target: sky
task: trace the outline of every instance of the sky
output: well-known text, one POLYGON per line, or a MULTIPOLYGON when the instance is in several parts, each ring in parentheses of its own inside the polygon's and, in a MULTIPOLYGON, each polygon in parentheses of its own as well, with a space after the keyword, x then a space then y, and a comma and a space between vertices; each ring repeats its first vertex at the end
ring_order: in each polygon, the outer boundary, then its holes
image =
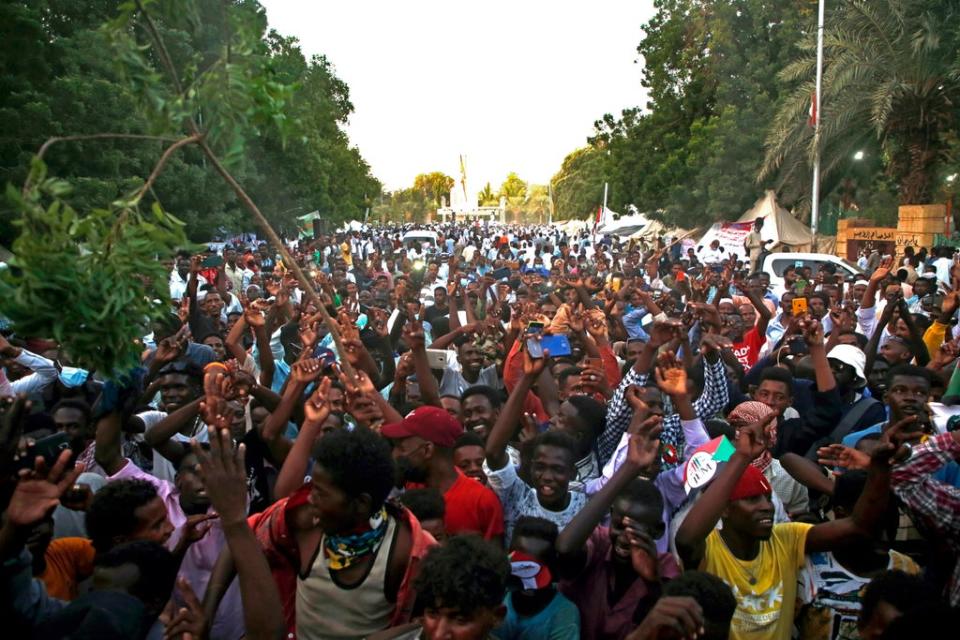
POLYGON ((511 170, 530 183, 545 184, 559 168, 566 154, 585 145, 595 121, 607 113, 619 114, 623 108, 645 105, 645 93, 641 85, 642 65, 635 50, 642 37, 642 26, 653 14, 652 0, 552 0, 498 0, 447 2, 436 0, 358 0, 342 2, 315 0, 262 0, 271 28, 300 40, 304 55, 324 54, 333 65, 337 76, 348 84, 354 109, 346 131, 387 190, 410 187, 416 174, 440 171, 459 179, 459 155, 465 155, 469 189, 476 192, 489 180, 495 192, 511 170))

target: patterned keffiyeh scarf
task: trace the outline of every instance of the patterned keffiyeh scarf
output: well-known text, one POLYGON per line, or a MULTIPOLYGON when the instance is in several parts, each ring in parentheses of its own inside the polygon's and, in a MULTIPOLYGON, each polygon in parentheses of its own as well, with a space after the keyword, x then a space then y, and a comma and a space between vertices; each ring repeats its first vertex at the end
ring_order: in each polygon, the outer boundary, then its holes
POLYGON ((350 566, 364 556, 376 553, 383 541, 388 527, 388 516, 385 508, 381 508, 379 512, 370 518, 368 530, 337 536, 325 535, 324 540, 324 551, 327 567, 332 570, 341 570, 350 566))
MULTIPOLYGON (((768 405, 755 401, 748 401, 740 404, 727 416, 728 422, 738 430, 742 426, 763 420, 774 411, 768 405)), ((775 419, 766 430, 767 441, 767 449, 757 458, 750 463, 763 473, 770 464, 773 458, 769 448, 777 442, 777 423, 775 419)))

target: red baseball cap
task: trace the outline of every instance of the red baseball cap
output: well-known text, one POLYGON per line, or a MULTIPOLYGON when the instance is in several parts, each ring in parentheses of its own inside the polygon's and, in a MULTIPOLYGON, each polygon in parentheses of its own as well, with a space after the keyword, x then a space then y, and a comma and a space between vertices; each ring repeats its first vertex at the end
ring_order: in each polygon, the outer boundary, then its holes
POLYGON ((381 435, 390 439, 401 439, 413 436, 417 436, 443 448, 452 448, 455 442, 464 432, 463 426, 444 409, 433 406, 421 406, 409 413, 402 421, 385 425, 381 429, 381 435))
POLYGON ((753 465, 748 465, 739 479, 730 496, 728 501, 733 501, 753 497, 760 495, 770 495, 772 491, 771 485, 762 472, 753 465))

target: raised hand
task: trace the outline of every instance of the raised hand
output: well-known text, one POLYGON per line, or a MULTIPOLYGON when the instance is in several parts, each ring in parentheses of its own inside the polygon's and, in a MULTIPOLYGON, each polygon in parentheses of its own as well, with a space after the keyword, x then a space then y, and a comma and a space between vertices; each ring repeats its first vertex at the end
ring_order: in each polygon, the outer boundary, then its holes
POLYGON ((700 347, 701 353, 705 355, 710 353, 719 352, 725 349, 732 349, 733 343, 730 339, 720 334, 712 334, 706 333, 701 336, 701 342, 700 347))
POLYGON ((639 523, 627 517, 622 518, 623 533, 631 547, 631 562, 635 572, 648 583, 656 583, 659 578, 659 565, 656 544, 649 531, 639 523))
POLYGON ((655 378, 658 388, 664 393, 672 397, 679 397, 687 394, 687 377, 686 372, 681 362, 677 360, 673 352, 669 351, 660 356, 655 371, 655 378))
POLYGON ((200 404, 200 413, 205 423, 223 429, 229 429, 232 423, 233 418, 228 399, 232 392, 229 376, 221 372, 209 371, 204 375, 204 398, 200 404))
POLYGON ((694 598, 686 596, 665 596, 658 599, 652 608, 637 628, 627 636, 625 640, 658 640, 696 638, 705 633, 705 619, 702 608, 694 598))
POLYGON ((180 577, 177 581, 177 585, 183 600, 184 606, 178 608, 164 625, 164 640, 198 640, 205 636, 207 620, 201 603, 186 578, 180 577))
POLYGON ((305 418, 304 427, 308 424, 318 425, 324 423, 332 410, 327 399, 331 383, 330 378, 323 377, 304 405, 304 412, 305 418))
POLYGON ((183 325, 175 334, 162 340, 157 344, 157 348, 154 353, 154 358, 158 364, 165 364, 173 361, 179 358, 185 352, 187 341, 188 325, 183 325))
POLYGON ((746 457, 751 460, 758 458, 767 448, 767 432, 768 428, 773 422, 777 416, 776 412, 772 412, 760 421, 740 427, 735 444, 736 452, 746 457))
POLYGON ((586 323, 586 328, 590 335, 596 339, 605 338, 607 334, 607 323, 605 317, 600 313, 595 314, 591 313, 588 317, 586 323))
POLYGON ((871 455, 871 463, 882 467, 891 465, 909 455, 909 449, 906 445, 911 440, 916 438, 918 434, 916 428, 920 423, 919 417, 914 414, 901 420, 882 431, 880 442, 871 455))
POLYGON ((15 527, 29 527, 41 521, 51 513, 67 490, 71 488, 83 470, 83 464, 78 464, 71 470, 66 469, 73 453, 68 449, 61 452, 52 468, 48 471, 44 459, 38 456, 35 460, 33 470, 22 470, 19 475, 19 480, 6 509, 5 516, 8 522, 15 527))
POLYGON ((819 464, 831 468, 838 468, 846 470, 866 470, 870 464, 870 455, 839 443, 835 443, 817 449, 817 455, 819 464))
POLYGON ((403 329, 403 338, 405 342, 410 350, 425 348, 425 335, 421 321, 414 320, 406 323, 403 329))
POLYGON ((891 258, 886 258, 870 277, 870 282, 874 283, 878 283, 880 282, 889 276, 893 261, 891 258))
POLYGON ((205 490, 213 507, 225 526, 245 522, 247 513, 247 478, 245 466, 245 445, 241 443, 235 448, 229 431, 224 429, 218 430, 210 426, 208 429, 209 451, 205 451, 194 443, 193 450, 199 459, 198 471, 204 483, 205 490))
POLYGON ((525 348, 523 350, 523 367, 524 375, 534 380, 544 369, 546 361, 550 357, 548 350, 543 350, 543 356, 539 358, 535 358, 531 357, 529 350, 525 348))
POLYGON ((301 384, 306 385, 314 381, 322 375, 323 371, 323 363, 320 359, 314 358, 308 358, 295 362, 291 369, 290 376, 293 381, 301 384))
POLYGON ((805 315, 799 319, 798 326, 804 337, 805 342, 811 347, 820 347, 824 345, 824 333, 822 324, 816 319, 809 315, 805 315))
POLYGON ((668 320, 658 321, 655 322, 650 332, 650 339, 649 344, 655 347, 659 347, 679 336, 683 331, 683 325, 678 319, 669 319, 668 320))
POLYGON ((660 440, 659 439, 662 428, 662 418, 658 416, 651 416, 641 423, 634 433, 631 433, 628 443, 626 462, 632 465, 638 472, 648 468, 658 462, 660 440))
POLYGON ((641 387, 637 385, 629 385, 625 391, 624 397, 634 414, 641 413, 646 413, 649 409, 649 405, 643 400, 641 387))
POLYGON ((180 539, 177 544, 177 550, 181 552, 186 551, 186 548, 204 538, 214 524, 211 521, 217 518, 217 514, 212 513, 189 515, 186 521, 182 526, 180 539))

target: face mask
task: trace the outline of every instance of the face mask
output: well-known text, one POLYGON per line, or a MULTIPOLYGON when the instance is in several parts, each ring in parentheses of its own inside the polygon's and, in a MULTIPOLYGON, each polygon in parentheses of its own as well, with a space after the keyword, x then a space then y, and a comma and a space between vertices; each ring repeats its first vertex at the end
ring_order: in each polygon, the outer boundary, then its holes
POLYGON ((87 379, 89 375, 88 371, 83 369, 66 366, 62 367, 58 377, 61 383, 66 387, 71 388, 81 386, 87 379))

